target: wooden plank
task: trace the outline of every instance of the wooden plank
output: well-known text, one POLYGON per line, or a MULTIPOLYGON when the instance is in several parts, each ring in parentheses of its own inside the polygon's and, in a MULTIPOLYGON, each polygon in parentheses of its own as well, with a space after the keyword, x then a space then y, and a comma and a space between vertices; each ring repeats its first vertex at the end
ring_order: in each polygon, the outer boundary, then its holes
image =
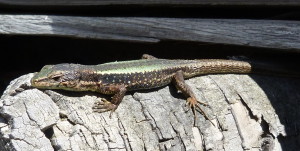
POLYGON ((31 15, 0 15, 0 34, 15 35, 15 34, 28 35, 40 35, 61 36, 65 36, 81 38, 88 38, 110 40, 117 40, 137 42, 143 42, 156 43, 162 40, 172 40, 198 42, 237 45, 270 48, 275 48, 285 50, 292 50, 300 52, 300 21, 257 20, 235 19, 199 19, 177 18, 158 18, 136 17, 85 17, 63 16, 31 15))
POLYGON ((226 5, 251 5, 255 6, 259 5, 264 6, 291 6, 300 5, 300 2, 297 0, 291 0, 287 1, 283 0, 272 0, 274 1, 266 0, 247 0, 249 1, 241 0, 229 0, 225 1, 219 0, 142 0, 144 1, 138 0, 64 0, 66 1, 52 0, 43 1, 37 0, 26 0, 28 1, 20 0, 0 0, 0 4, 17 5, 32 5, 30 6, 39 5, 64 6, 85 5, 139 5, 196 5, 221 5, 219 6, 226 5))

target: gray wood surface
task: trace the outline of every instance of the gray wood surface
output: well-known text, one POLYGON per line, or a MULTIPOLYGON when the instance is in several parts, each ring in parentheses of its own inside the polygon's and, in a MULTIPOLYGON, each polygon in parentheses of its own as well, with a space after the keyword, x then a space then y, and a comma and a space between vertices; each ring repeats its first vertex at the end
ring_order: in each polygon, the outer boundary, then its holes
POLYGON ((230 19, 199 19, 177 18, 163 18, 131 17, 85 17, 63 16, 31 15, 0 15, 0 34, 13 35, 43 35, 98 39, 140 42, 156 43, 163 40, 172 40, 223 44, 227 44, 268 48, 275 48, 274 50, 286 50, 299 52, 300 48, 300 21, 294 21, 260 20, 230 19))
POLYGON ((71 6, 76 5, 124 5, 128 4, 143 5, 152 5, 157 4, 162 5, 173 5, 177 4, 184 5, 191 4, 196 5, 194 4, 203 5, 255 5, 274 6, 279 5, 279 6, 300 5, 300 2, 297 0, 288 0, 290 1, 282 0, 246 0, 248 1, 242 0, 228 0, 224 1, 220 0, 142 0, 144 1, 138 0, 66 0, 62 1, 56 0, 48 0, 44 1, 36 0, 0 0, 0 4, 19 5, 55 5, 71 6))
POLYGON ((99 95, 94 93, 42 90, 31 88, 29 82, 33 74, 29 74, 12 81, 0 99, 1 108, 0 113, 0 150, 108 150, 229 150, 257 150, 262 149, 279 151, 284 150, 295 150, 300 147, 297 139, 300 119, 299 110, 300 90, 300 80, 277 77, 250 75, 211 75, 192 78, 186 81, 196 94, 197 98, 208 103, 209 107, 202 107, 216 126, 214 126, 199 113, 197 120, 196 127, 193 127, 193 116, 191 112, 185 105, 185 99, 173 86, 169 86, 153 90, 128 93, 110 120, 109 113, 94 113, 91 109, 95 101, 99 101, 105 95, 99 95))

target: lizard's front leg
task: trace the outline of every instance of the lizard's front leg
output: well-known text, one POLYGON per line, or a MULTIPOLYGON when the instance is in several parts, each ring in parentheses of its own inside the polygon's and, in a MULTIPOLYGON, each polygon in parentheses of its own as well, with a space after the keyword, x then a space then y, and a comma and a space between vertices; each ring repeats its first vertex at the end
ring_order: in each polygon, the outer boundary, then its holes
POLYGON ((101 102, 96 102, 93 107, 93 111, 96 112, 102 113, 103 112, 111 111, 110 116, 111 118, 112 113, 116 110, 118 106, 121 102, 123 98, 124 97, 127 90, 125 86, 123 85, 116 85, 118 86, 113 86, 106 88, 109 89, 115 92, 115 94, 113 96, 111 101, 110 102, 106 100, 105 100, 101 102))
POLYGON ((199 104, 207 105, 206 104, 206 103, 201 102, 197 100, 192 90, 189 85, 186 84, 184 79, 183 72, 180 70, 175 73, 173 81, 177 89, 181 91, 187 98, 187 103, 192 110, 194 115, 194 124, 195 126, 196 118, 196 107, 201 112, 206 119, 210 120, 211 123, 213 124, 211 120, 208 118, 204 111, 200 108, 199 104))

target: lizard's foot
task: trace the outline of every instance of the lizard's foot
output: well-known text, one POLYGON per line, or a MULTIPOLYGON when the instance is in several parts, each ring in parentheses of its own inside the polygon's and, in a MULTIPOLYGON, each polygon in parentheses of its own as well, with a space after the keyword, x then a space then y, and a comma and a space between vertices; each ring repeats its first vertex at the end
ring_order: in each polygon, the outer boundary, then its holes
POLYGON ((95 102, 94 106, 92 108, 94 112, 102 113, 104 112, 111 111, 110 115, 110 119, 111 117, 113 112, 117 109, 117 105, 114 104, 110 102, 105 99, 101 99, 101 101, 95 102))
POLYGON ((193 97, 189 97, 188 99, 187 97, 187 103, 192 110, 194 115, 194 125, 196 124, 195 122, 197 118, 196 113, 196 111, 198 111, 208 120, 214 125, 214 124, 208 117, 205 113, 200 107, 199 104, 201 104, 207 106, 208 106, 206 103, 198 101, 197 99, 193 97))
POLYGON ((187 103, 190 107, 200 104, 206 106, 208 106, 208 104, 203 102, 198 101, 197 99, 193 97, 189 97, 188 99, 187 97, 187 103))

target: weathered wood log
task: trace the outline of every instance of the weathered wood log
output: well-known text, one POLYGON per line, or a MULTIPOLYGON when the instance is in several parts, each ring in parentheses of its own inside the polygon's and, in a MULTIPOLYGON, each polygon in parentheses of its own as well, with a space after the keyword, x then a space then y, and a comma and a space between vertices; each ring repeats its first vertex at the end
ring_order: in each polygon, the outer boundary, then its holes
POLYGON ((85 5, 124 5, 128 4, 141 5, 153 5, 157 4, 162 5, 174 5, 178 4, 183 5, 196 5, 194 4, 201 5, 254 5, 275 6, 281 6, 300 5, 300 2, 296 0, 291 0, 287 1, 281 0, 272 1, 266 0, 247 0, 249 1, 241 0, 229 0, 225 1, 215 0, 197 0, 199 1, 193 0, 145 0, 141 1, 137 0, 125 0, 127 1, 121 0, 91 0, 87 1, 83 0, 72 0, 67 1, 49 0, 45 1, 33 0, 26 0, 28 1, 20 0, 0 0, 0 4, 19 5, 24 5, 26 6, 31 5, 35 5, 39 6, 39 5, 64 6, 85 5))
POLYGON ((300 89, 300 79, 252 75, 210 75, 192 78, 186 81, 192 88, 198 99, 208 103, 208 107, 202 107, 216 126, 214 126, 199 113, 197 117, 196 127, 193 127, 193 114, 185 105, 185 99, 173 86, 169 86, 153 90, 128 93, 110 120, 109 113, 93 113, 92 108, 94 102, 106 96, 88 92, 78 92, 43 90, 32 88, 29 81, 34 74, 29 74, 12 81, 2 96, 0 102, 1 107, 0 134, 0 150, 104 150, 234 150, 294 150, 299 149, 298 136, 300 117, 299 111, 300 89))
POLYGON ((115 17, 85 17, 63 16, 31 15, 0 15, 0 34, 15 35, 13 34, 28 35, 38 35, 61 36, 84 38, 102 39, 109 40, 118 40, 138 42, 156 43, 165 40, 189 41, 194 42, 248 46, 268 48, 275 48, 274 50, 279 50, 300 51, 300 21, 257 20, 223 19, 199 19, 171 18, 115 17))

